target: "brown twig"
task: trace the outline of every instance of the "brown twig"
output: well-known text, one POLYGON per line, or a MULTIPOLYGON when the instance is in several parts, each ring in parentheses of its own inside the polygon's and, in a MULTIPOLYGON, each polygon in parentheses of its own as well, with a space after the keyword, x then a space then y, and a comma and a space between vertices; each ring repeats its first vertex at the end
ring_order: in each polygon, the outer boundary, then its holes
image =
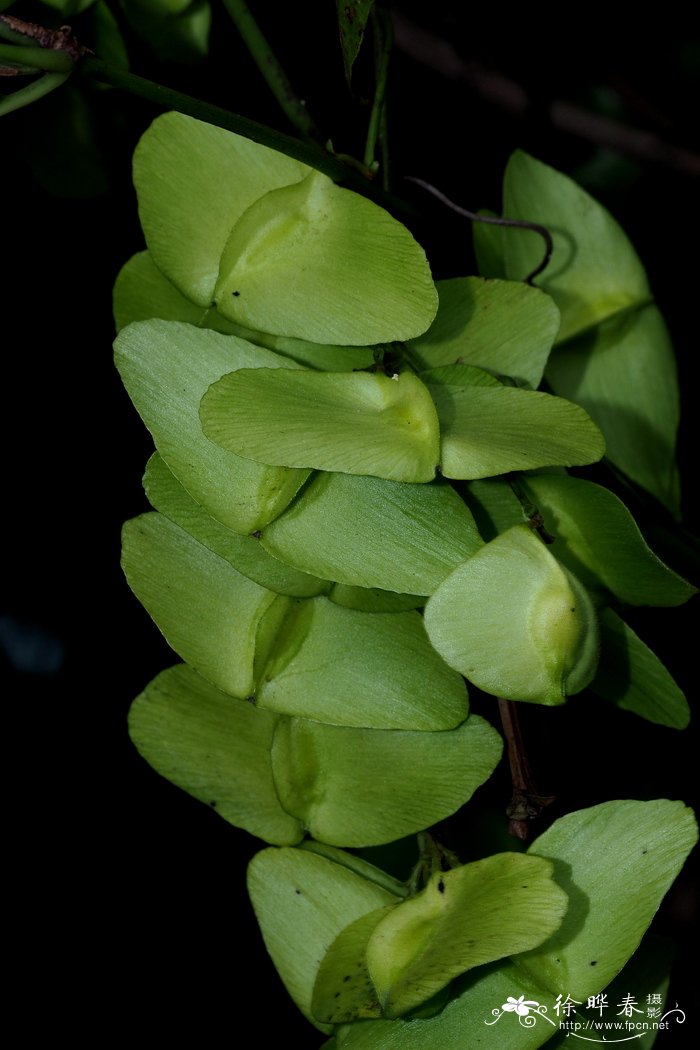
POLYGON ((537 791, 527 757, 519 717, 517 703, 506 699, 499 699, 499 710, 504 734, 506 738, 513 790, 511 800, 506 810, 509 821, 508 829, 510 834, 524 841, 529 838, 532 821, 540 815, 544 808, 555 800, 555 796, 542 796, 537 791))
POLYGON ((70 26, 62 26, 56 30, 50 30, 43 26, 28 22, 7 14, 1 14, 0 21, 9 29, 20 37, 33 41, 46 50, 62 51, 66 53, 76 62, 82 57, 93 52, 88 48, 80 44, 70 26))
MULTIPOLYGON (((521 84, 498 72, 487 69, 475 62, 465 60, 448 41, 426 30, 405 16, 394 12, 394 37, 396 47, 415 61, 437 72, 444 77, 468 85, 483 100, 515 117, 523 117, 534 109, 533 101, 521 84)), ((700 156, 692 151, 668 143, 654 134, 630 127, 611 118, 592 113, 580 107, 561 100, 554 100, 545 107, 550 124, 559 131, 644 161, 662 164, 689 176, 700 177, 700 156)))

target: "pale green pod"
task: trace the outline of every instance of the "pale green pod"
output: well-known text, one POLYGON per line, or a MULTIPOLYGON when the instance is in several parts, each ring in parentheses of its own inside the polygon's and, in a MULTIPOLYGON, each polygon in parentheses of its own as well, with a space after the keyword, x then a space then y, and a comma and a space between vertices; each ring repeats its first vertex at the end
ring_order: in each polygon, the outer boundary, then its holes
MULTIPOLYGON (((679 515, 679 479, 674 457, 679 418, 679 395, 675 360, 667 327, 653 300, 643 265, 625 233, 607 210, 571 179, 519 150, 509 160, 504 179, 503 213, 509 217, 541 223, 552 233, 554 248, 551 260, 536 283, 553 298, 561 313, 561 327, 546 369, 546 378, 554 393, 583 406, 605 435, 608 457, 613 463, 679 515)), ((481 265, 490 276, 522 279, 542 261, 542 241, 529 231, 478 224, 474 225, 474 236, 481 265)))
POLYGON ((325 371, 348 371, 367 368, 375 362, 375 347, 326 345, 259 332, 227 320, 212 305, 198 306, 182 294, 155 265, 149 251, 135 253, 124 265, 117 276, 113 292, 113 308, 117 332, 131 323, 155 318, 184 322, 235 336, 278 353, 303 365, 325 371))
POLYGON ((536 947, 557 930, 568 907, 568 896, 553 879, 553 866, 548 862, 514 853, 503 853, 447 871, 434 874, 423 891, 390 911, 373 930, 367 945, 367 965, 384 1016, 390 1018, 405 1014, 433 996, 455 977, 471 968, 536 947))
POLYGON ((289 993, 301 1011, 318 1027, 327 1032, 332 1030, 314 1019, 312 1011, 312 995, 317 972, 322 959, 340 932, 351 923, 367 913, 394 903, 400 898, 373 880, 326 857, 301 849, 266 849, 255 855, 248 868, 248 889, 267 949, 289 993))
POLYGON ((468 700, 463 680, 440 659, 425 634, 422 617, 416 612, 376 613, 341 607, 325 598, 297 599, 277 593, 254 582, 162 514, 146 514, 124 524, 122 564, 129 583, 174 650, 208 680, 232 696, 250 700, 277 713, 307 718, 330 724, 369 728, 439 731, 456 727, 468 716, 468 700))
POLYGON ((425 607, 425 626, 432 643, 449 665, 455 668, 481 689, 500 697, 550 704, 563 703, 567 695, 583 689, 596 671, 598 652, 598 631, 595 611, 584 587, 561 566, 529 526, 518 524, 487 544, 445 579, 425 607))
POLYGON ((260 675, 255 693, 257 704, 270 710, 334 725, 374 729, 439 731, 454 728, 464 721, 469 709, 464 681, 437 656, 426 635, 422 618, 417 612, 373 613, 340 607, 324 597, 296 601, 285 615, 260 675))
POLYGON ((321 472, 312 478, 278 521, 262 530, 261 543, 270 553, 301 570, 355 587, 374 588, 419 595, 431 594, 453 569, 483 545, 471 513, 452 487, 441 481, 420 485, 341 473, 321 472))
POLYGON ((675 457, 680 408, 676 362, 667 326, 657 306, 653 302, 609 318, 552 353, 547 367, 546 378, 554 392, 582 405, 605 434, 608 457, 613 463, 664 503, 678 517, 680 496, 679 477, 675 457))
POLYGON ((330 582, 299 571, 267 553, 257 536, 241 534, 230 529, 209 515, 204 508, 193 500, 171 472, 161 457, 156 453, 149 459, 143 481, 146 494, 153 507, 187 532, 199 543, 230 563, 236 570, 263 587, 278 593, 301 597, 313 596, 327 591, 331 586, 330 582))
POLYGON ((315 839, 340 846, 359 847, 384 843, 419 831, 455 813, 490 776, 501 758, 502 741, 494 728, 474 714, 456 728, 442 732, 428 732, 346 728, 304 719, 283 719, 278 723, 272 746, 272 767, 277 795, 285 811, 297 818, 315 839), (382 805, 376 804, 381 791, 382 805))
POLYGON ((227 696, 182 663, 157 675, 134 702, 129 713, 129 733, 138 751, 157 772, 213 809, 225 820, 271 843, 279 845, 293 845, 302 839, 304 832, 302 823, 283 809, 275 789, 271 766, 271 748, 277 717, 227 696))
POLYGON ((115 361, 127 391, 153 438, 160 455, 191 497, 213 517, 238 533, 251 533, 274 518, 290 501, 309 473, 256 463, 216 446, 203 435, 199 417, 199 403, 210 385, 233 369, 282 366, 287 370, 298 367, 293 362, 236 337, 198 328, 189 324, 155 319, 132 324, 121 331, 115 343, 115 361))
POLYGON ((382 1017, 382 1011, 377 992, 367 967, 367 944, 378 925, 395 905, 389 905, 366 914, 344 928, 335 940, 321 962, 313 989, 312 1010, 315 1018, 324 1023, 340 1024, 362 1019, 382 1017))
POLYGON ((293 600, 260 586, 191 537, 187 532, 161 514, 148 513, 126 522, 122 534, 122 565, 130 586, 176 652, 209 681, 232 696, 245 698, 254 692, 256 681, 256 660, 261 626, 273 606, 286 609, 293 600))
MULTIPOLYGON (((519 149, 510 157, 504 179, 504 215, 543 224, 552 231, 554 242, 553 257, 537 283, 553 298, 561 313, 561 327, 557 339, 561 342, 632 306, 650 301, 651 295, 644 268, 626 234, 608 211, 571 179, 519 149)), ((542 260, 543 242, 529 231, 513 229, 502 232, 507 277, 521 281, 542 260)))
POLYGON ((535 389, 539 385, 549 353, 559 328, 559 311, 551 298, 538 289, 517 281, 487 280, 477 277, 465 277, 435 282, 439 298, 438 312, 429 330, 409 343, 410 358, 416 369, 431 369, 437 366, 459 363, 477 366, 494 374, 512 377, 518 384, 535 389))
POLYGON ((539 855, 554 863, 556 880, 569 896, 570 906, 559 929, 538 949, 481 969, 455 984, 453 997, 437 1017, 424 1020, 369 1020, 340 1027, 336 1034, 338 1050, 462 1050, 466 1033, 478 1032, 478 1046, 484 1050, 535 1050, 557 1035, 558 1021, 552 1007, 558 994, 569 994, 581 1003, 604 988, 622 970, 617 988, 627 994, 633 989, 655 990, 664 979, 657 971, 639 981, 638 952, 633 956, 648 924, 697 839, 697 828, 692 812, 681 803, 661 799, 650 801, 613 801, 562 817, 530 846, 530 855, 539 855), (543 1007, 555 1018, 549 1023, 533 1014, 519 1016, 512 1007, 518 998, 543 1007))
POLYGON ((361 847, 382 845, 444 819, 457 810, 491 774, 500 758, 502 743, 494 728, 475 715, 454 730, 438 733, 369 730, 337 727, 302 719, 289 719, 234 698, 214 686, 187 665, 177 665, 158 675, 134 702, 130 715, 130 735, 140 753, 158 773, 214 809, 224 819, 276 845, 295 844, 307 833, 317 839, 316 850, 333 851, 333 846, 361 847), (377 806, 378 784, 386 793, 383 806, 377 806))
POLYGON ((301 163, 251 140, 179 113, 170 112, 159 116, 141 138, 134 155, 134 181, 138 198, 140 219, 150 252, 156 265, 183 295, 201 307, 211 307, 221 257, 232 228, 240 217, 260 196, 273 189, 302 180, 311 170, 301 163))
POLYGON ((604 988, 636 950, 661 901, 681 869, 689 851, 697 841, 698 831, 693 811, 679 801, 661 799, 649 801, 615 800, 561 817, 529 847, 528 854, 555 860, 557 881, 569 892, 572 904, 560 929, 540 948, 515 960, 518 968, 556 993, 564 986, 573 997, 582 1000, 604 988))
POLYGON ((675 606, 687 601, 697 590, 659 559, 649 547, 629 511, 615 494, 600 485, 564 474, 541 474, 521 478, 521 486, 543 517, 547 531, 556 536, 556 556, 589 587, 607 589, 620 601, 634 605, 675 606))
POLYGON ((590 684, 591 690, 624 710, 631 711, 651 722, 682 730, 688 726, 691 713, 686 697, 662 662, 632 629, 610 608, 600 611, 601 639, 601 657, 597 675, 590 684))
POLYGON ((544 393, 501 385, 490 373, 465 365, 450 365, 420 373, 435 402, 440 426, 440 471, 447 477, 458 479, 475 479, 554 465, 572 466, 582 465, 597 461, 605 454, 605 444, 602 433, 584 410, 570 401, 544 393))
POLYGON ((326 176, 313 170, 302 181, 262 194, 234 224, 222 255, 214 297, 220 312, 231 321, 259 331, 328 344, 365 345, 411 338, 427 330, 437 311, 437 296, 424 253, 405 227, 370 200, 336 185, 326 176))
POLYGON ((293 371, 241 367, 213 383, 202 400, 200 414, 204 435, 224 449, 263 464, 291 467, 304 467, 362 475, 371 475, 404 482, 425 482, 433 479, 439 456, 438 416, 428 390, 413 373, 390 376, 360 372, 350 373, 322 372, 300 369, 293 371))

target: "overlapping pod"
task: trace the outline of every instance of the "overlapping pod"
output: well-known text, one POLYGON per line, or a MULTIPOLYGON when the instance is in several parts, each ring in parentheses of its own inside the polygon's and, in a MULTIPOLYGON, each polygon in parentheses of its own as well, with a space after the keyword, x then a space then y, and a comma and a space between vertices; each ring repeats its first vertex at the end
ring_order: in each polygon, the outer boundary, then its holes
MULTIPOLYGON (((674 505, 675 386, 665 338, 639 262, 615 222, 571 183, 522 154, 513 158, 506 179, 506 211, 567 228, 540 291, 517 282, 530 267, 530 242, 492 229, 479 244, 499 280, 471 277, 433 284, 424 253, 406 229, 386 212, 292 159, 177 113, 156 119, 136 150, 134 175, 148 250, 126 263, 115 286, 116 360, 127 389, 156 444, 143 482, 155 511, 125 525, 123 562, 128 581, 184 663, 160 674, 133 703, 129 727, 138 749, 158 771, 235 823, 279 848, 261 851, 250 866, 249 888, 268 948, 294 1000, 338 1050, 461 1046, 466 1025, 515 993, 548 995, 563 981, 578 996, 594 995, 625 964, 695 836, 692 817, 676 803, 611 803, 561 819, 522 856, 506 853, 435 875, 408 901, 408 887, 337 846, 374 846, 423 829, 455 812, 491 774, 501 754, 501 738, 486 721, 470 714, 463 678, 495 696, 554 705, 587 686, 650 719, 681 727, 688 715, 685 700, 669 674, 608 603, 678 604, 693 591, 650 552, 625 507, 608 491, 565 473, 608 454, 623 470, 674 505), (636 402, 664 440, 642 463, 616 414, 609 374, 627 365, 634 337, 663 382, 636 402), (606 916, 619 913, 618 880, 608 877, 621 852, 627 860, 625 929, 612 931, 606 916), (601 237, 611 249, 617 277, 601 272, 601 237), (490 961, 493 966, 461 983, 461 975, 490 961), (591 366, 581 383, 580 356, 591 352, 591 366), (556 395, 536 391, 545 372, 556 395), (578 243, 574 257, 566 256, 567 235, 578 243), (513 487, 501 475, 525 471, 513 487)), ((485 1046, 536 1047, 502 1035, 488 1028, 485 1046)))

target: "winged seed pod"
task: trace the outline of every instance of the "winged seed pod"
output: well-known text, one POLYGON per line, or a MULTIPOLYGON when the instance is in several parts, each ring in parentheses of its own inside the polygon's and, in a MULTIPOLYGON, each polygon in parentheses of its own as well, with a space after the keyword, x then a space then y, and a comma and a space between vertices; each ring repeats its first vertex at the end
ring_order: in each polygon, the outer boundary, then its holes
POLYGON ((595 609, 583 585, 553 557, 532 529, 520 524, 499 535, 456 569, 437 589, 425 608, 425 625, 431 641, 445 661, 480 688, 499 697, 531 701, 549 705, 561 704, 568 695, 584 689, 595 673, 598 656, 598 630, 595 609))
MULTIPOLYGON (((434 285, 424 252, 407 229, 381 208, 300 163, 263 146, 176 113, 156 119, 136 149, 134 175, 147 249, 126 263, 115 285, 116 360, 126 387, 156 444, 143 481, 155 511, 126 523, 122 559, 128 582, 183 663, 159 674, 134 701, 130 716, 131 739, 155 770, 233 824, 269 843, 250 863, 247 885, 266 945, 291 998, 334 1050, 452 1050, 478 1031, 480 1047, 534 1050, 552 1033, 523 1024, 508 1030, 490 1018, 542 1003, 567 990, 582 1000, 630 973, 628 961, 695 838, 695 822, 680 802, 611 802, 559 818, 525 855, 500 851, 482 858, 483 840, 470 844, 472 864, 436 847, 440 865, 427 866, 424 842, 492 776, 502 751, 500 735, 486 719, 470 713, 464 680, 499 698, 557 706, 586 687, 650 720, 679 728, 688 720, 684 696, 655 656, 606 602, 681 604, 694 590, 651 553, 626 508, 606 489, 566 472, 605 455, 651 490, 674 495, 672 464, 638 463, 600 391, 577 390, 565 347, 553 363, 550 350, 563 330, 584 354, 588 325, 606 325, 647 294, 644 275, 621 232, 604 220, 596 237, 613 237, 628 263, 632 291, 600 301, 599 249, 579 253, 576 287, 546 273, 539 289, 521 283, 523 254, 491 226, 487 246, 497 279, 457 278, 434 285), (420 860, 405 883, 348 850, 382 847, 392 873, 403 848, 395 841, 418 832, 420 860), (531 499, 557 541, 551 549, 525 521, 531 499), (537 389, 545 374, 554 395, 537 389)), ((516 209, 523 173, 581 201, 563 177, 522 156, 509 167, 508 200, 516 209)), ((570 241, 589 243, 574 227, 570 241)))

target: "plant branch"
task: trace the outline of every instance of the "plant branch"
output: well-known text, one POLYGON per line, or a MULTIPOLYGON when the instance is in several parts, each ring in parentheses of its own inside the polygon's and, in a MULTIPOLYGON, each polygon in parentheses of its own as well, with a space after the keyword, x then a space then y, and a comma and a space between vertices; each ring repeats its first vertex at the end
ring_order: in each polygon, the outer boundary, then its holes
POLYGON ((379 138, 381 150, 381 162, 380 164, 383 190, 388 193, 390 192, 390 165, 388 135, 388 125, 387 106, 383 105, 382 112, 380 134, 379 138))
POLYGON ((540 537, 545 544, 550 545, 556 541, 556 537, 549 533, 545 527, 545 521, 543 516, 537 507, 531 502, 523 491, 519 483, 517 474, 513 473, 506 476, 509 486, 520 503, 528 525, 537 532, 540 537))
MULTIPOLYGON (((517 118, 523 118, 534 109, 533 101, 523 86, 505 75, 465 60, 448 41, 425 30, 398 11, 393 19, 397 47, 410 57, 448 79, 465 84, 479 95, 480 99, 517 118)), ((700 173, 700 155, 687 149, 670 144, 654 134, 631 127, 611 118, 593 113, 562 100, 554 100, 547 105, 546 112, 552 127, 558 131, 641 160, 665 165, 688 176, 697 177, 700 173)))
POLYGON ((305 139, 316 140, 320 137, 316 126, 304 103, 296 94, 285 72, 244 0, 224 0, 224 5, 245 43, 259 70, 282 109, 292 124, 305 139))
POLYGON ((232 132, 293 158, 326 175, 337 183, 368 197, 394 213, 415 216, 415 209, 399 198, 394 197, 376 187, 357 161, 355 167, 315 143, 298 139, 217 106, 111 65, 97 58, 78 42, 69 26, 55 31, 0 14, 0 38, 23 43, 0 44, 0 60, 22 68, 46 68, 52 79, 40 78, 27 88, 4 98, 0 114, 25 105, 58 86, 73 70, 83 76, 118 88, 166 109, 174 110, 232 132))
POLYGON ((397 197, 383 192, 359 170, 342 161, 339 157, 312 143, 298 139, 218 106, 198 99, 116 67, 91 56, 84 58, 77 70, 92 79, 109 84, 170 110, 174 110, 240 135, 293 158, 325 174, 335 182, 373 200, 386 209, 405 216, 415 216, 416 210, 406 202, 397 197))
POLYGON ((91 53, 89 49, 79 44, 70 26, 62 26, 57 30, 51 30, 37 24, 24 21, 10 15, 2 14, 0 18, 0 38, 5 39, 12 43, 18 44, 26 50, 38 45, 39 50, 54 52, 64 52, 75 62, 86 54, 91 53))
MULTIPOLYGON (((291 157, 327 175, 339 183, 348 183, 360 181, 344 163, 320 147, 300 140, 211 103, 206 102, 90 57, 85 59, 80 66, 80 71, 90 78, 112 85, 164 108, 174 110, 240 135, 291 157)), ((361 179, 362 185, 367 193, 367 180, 361 179)))
POLYGON ((506 738, 513 791, 506 813, 509 818, 509 833, 524 841, 528 839, 530 832, 530 822, 538 817, 544 808, 554 801, 554 796, 542 796, 537 792, 527 757, 519 716, 517 702, 499 698, 499 710, 504 734, 506 738))
POLYGON ((375 8, 372 13, 374 40, 375 64, 375 90, 370 117, 364 154, 364 164, 370 170, 375 163, 376 145, 381 132, 385 107, 385 99, 389 62, 392 44, 392 35, 391 22, 386 13, 375 8))
POLYGON ((38 47, 4 43, 0 43, 0 62, 11 64, 19 64, 23 70, 27 70, 66 74, 71 72, 74 67, 74 61, 69 54, 62 50, 52 50, 38 47))

